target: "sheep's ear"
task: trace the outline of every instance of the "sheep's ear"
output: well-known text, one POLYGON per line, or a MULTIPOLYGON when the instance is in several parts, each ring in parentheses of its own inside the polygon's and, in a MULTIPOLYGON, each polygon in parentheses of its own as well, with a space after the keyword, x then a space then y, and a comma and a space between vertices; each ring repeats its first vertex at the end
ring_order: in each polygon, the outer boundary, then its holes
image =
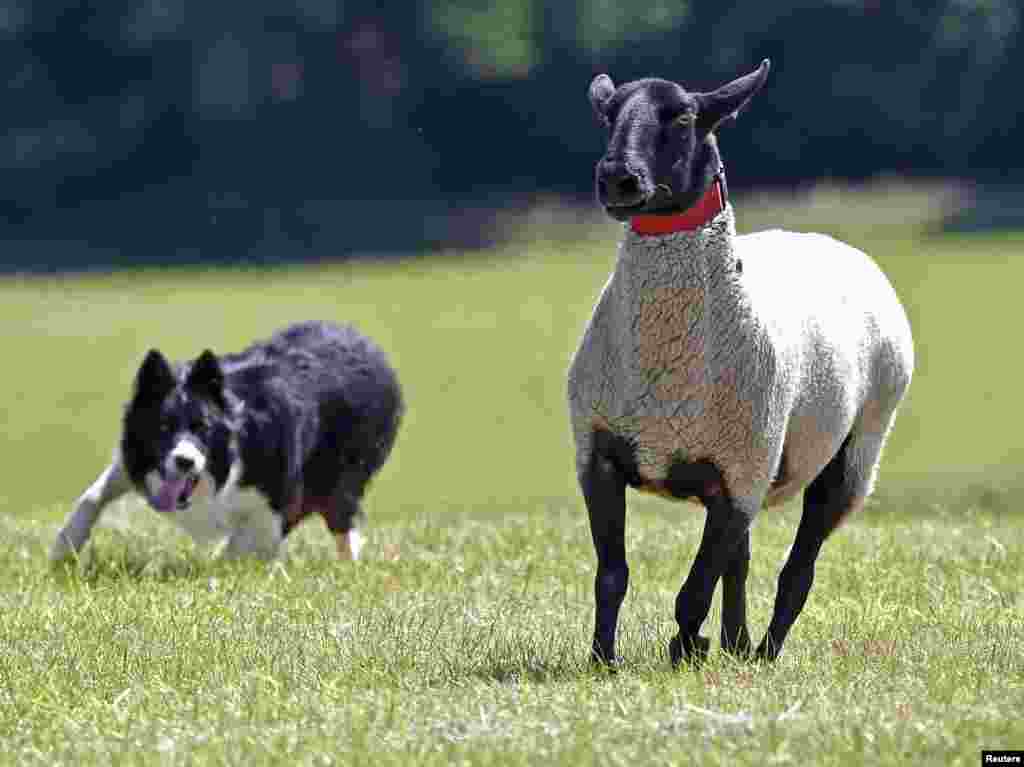
POLYGON ((136 374, 133 399, 137 402, 160 402, 175 387, 175 378, 172 368, 162 353, 156 349, 150 349, 136 374))
POLYGON ((729 118, 734 119, 766 81, 770 67, 769 59, 764 59, 758 69, 727 84, 711 92, 695 94, 698 104, 697 130, 699 134, 704 135, 713 131, 729 118))
POLYGON ((602 124, 607 124, 608 121, 606 113, 607 105, 616 90, 614 83, 607 74, 600 74, 595 77, 590 84, 588 93, 589 99, 595 114, 602 124))
POLYGON ((216 356, 211 350, 207 349, 194 362, 185 381, 186 388, 198 395, 210 400, 225 412, 228 408, 224 395, 224 376, 216 356))

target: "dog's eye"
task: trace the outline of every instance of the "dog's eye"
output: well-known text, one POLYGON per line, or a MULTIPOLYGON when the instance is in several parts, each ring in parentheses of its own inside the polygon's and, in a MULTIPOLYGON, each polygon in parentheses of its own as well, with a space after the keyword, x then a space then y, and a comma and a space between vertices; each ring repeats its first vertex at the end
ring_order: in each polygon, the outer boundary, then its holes
POLYGON ((678 126, 682 127, 686 127, 693 123, 694 119, 693 114, 687 112, 682 114, 678 116, 674 119, 674 123, 678 126))

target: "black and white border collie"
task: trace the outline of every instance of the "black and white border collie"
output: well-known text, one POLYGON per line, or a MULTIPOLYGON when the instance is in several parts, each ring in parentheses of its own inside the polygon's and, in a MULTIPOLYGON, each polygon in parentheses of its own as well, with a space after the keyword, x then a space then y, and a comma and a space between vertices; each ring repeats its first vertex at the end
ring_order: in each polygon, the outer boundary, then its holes
POLYGON ((273 557, 287 534, 308 514, 320 513, 337 540, 339 556, 356 560, 360 549, 361 500, 369 481, 389 456, 404 408, 397 377, 380 348, 352 327, 313 321, 293 325, 237 354, 217 356, 208 349, 192 362, 171 365, 157 349, 148 352, 135 378, 133 395, 125 410, 121 440, 112 462, 80 497, 52 545, 50 559, 59 560, 82 548, 106 505, 129 491, 137 491, 155 511, 174 518, 196 541, 211 542, 226 539, 224 555, 273 557))

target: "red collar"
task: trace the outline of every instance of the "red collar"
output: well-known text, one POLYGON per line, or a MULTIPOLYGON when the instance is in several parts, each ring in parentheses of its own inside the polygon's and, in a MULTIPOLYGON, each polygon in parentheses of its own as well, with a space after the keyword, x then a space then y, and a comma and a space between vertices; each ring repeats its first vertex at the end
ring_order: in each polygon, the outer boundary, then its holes
POLYGON ((638 215, 631 218, 630 223, 633 232, 640 235, 664 235, 684 231, 692 231, 707 223, 725 209, 725 202, 721 179, 717 177, 709 189, 699 201, 687 210, 672 215, 638 215))

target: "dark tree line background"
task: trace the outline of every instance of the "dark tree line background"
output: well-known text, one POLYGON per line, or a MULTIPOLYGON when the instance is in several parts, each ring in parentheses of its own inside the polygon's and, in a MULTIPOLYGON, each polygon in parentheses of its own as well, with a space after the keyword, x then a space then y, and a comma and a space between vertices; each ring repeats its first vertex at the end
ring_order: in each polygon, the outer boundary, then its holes
POLYGON ((185 0, 0 0, 0 59, 7 85, 0 142, 0 252, 7 267, 75 268, 97 263, 341 256, 355 250, 406 250, 446 243, 469 211, 496 207, 538 192, 589 198, 591 167, 603 146, 584 94, 592 75, 607 70, 618 82, 650 74, 676 79, 693 89, 708 89, 751 69, 765 56, 773 60, 772 78, 747 115, 722 136, 733 188, 829 177, 860 179, 884 173, 1010 182, 1024 166, 1022 11, 1014 0, 923 0, 910 4, 877 0, 672 2, 423 0, 415 3, 317 0, 250 0, 246 4, 185 0))

